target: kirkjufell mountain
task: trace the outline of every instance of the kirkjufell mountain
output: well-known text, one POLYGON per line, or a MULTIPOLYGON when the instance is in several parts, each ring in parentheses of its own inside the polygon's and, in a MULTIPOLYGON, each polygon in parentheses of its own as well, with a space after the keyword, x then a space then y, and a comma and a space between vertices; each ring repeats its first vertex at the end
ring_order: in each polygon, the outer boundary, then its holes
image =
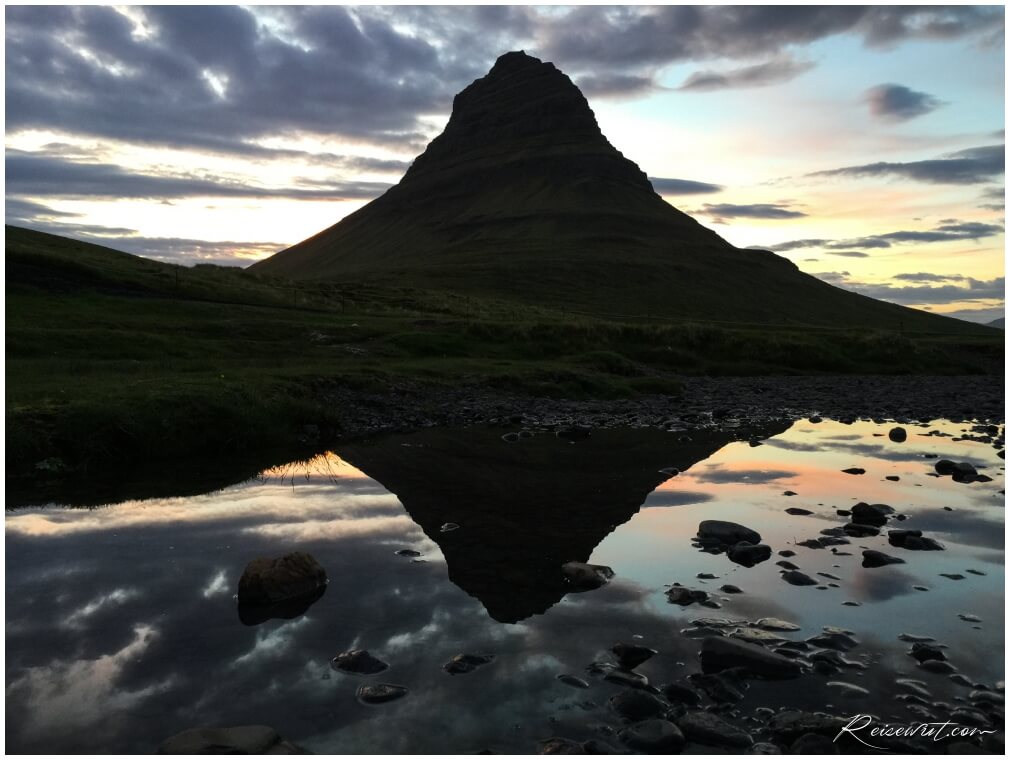
POLYGON ((768 251, 737 248, 658 196, 645 173, 606 140, 582 91, 555 66, 519 51, 503 54, 488 73, 456 95, 448 125, 414 161, 400 182, 376 199, 324 231, 251 267, 254 272, 300 280, 333 280, 431 288, 511 300, 602 316, 643 316, 723 322, 867 327, 945 332, 973 331, 963 322, 871 299, 833 286, 799 271, 793 263, 768 251))

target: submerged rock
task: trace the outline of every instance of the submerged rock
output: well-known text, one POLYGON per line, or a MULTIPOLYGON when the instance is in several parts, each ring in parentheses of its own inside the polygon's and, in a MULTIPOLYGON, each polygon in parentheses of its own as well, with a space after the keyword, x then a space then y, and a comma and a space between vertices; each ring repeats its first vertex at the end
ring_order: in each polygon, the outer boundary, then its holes
POLYGON ((325 570, 310 554, 303 552, 294 552, 278 558, 259 558, 252 561, 247 565, 239 581, 238 590, 238 600, 241 605, 268 605, 313 595, 326 586, 327 578, 325 570))
POLYGON ((634 722, 665 715, 670 708, 665 702, 653 695, 640 690, 631 689, 616 694, 609 699, 610 708, 621 717, 634 722))
POLYGON ((888 532, 888 541, 890 545, 910 550, 921 550, 930 551, 943 550, 944 546, 934 539, 927 537, 923 537, 922 531, 916 530, 892 530, 888 532))
POLYGON ((724 593, 731 594, 738 594, 743 593, 740 588, 732 584, 725 584, 718 589, 724 593))
POLYGON ((463 674, 469 673, 481 666, 490 663, 495 659, 495 655, 484 655, 458 654, 450 659, 442 668, 446 672, 452 675, 463 674))
POLYGON ((538 743, 538 750, 537 754, 545 755, 566 754, 586 754, 585 749, 581 743, 562 737, 552 737, 538 743))
POLYGON ((682 606, 688 606, 694 603, 703 603, 708 601, 709 595, 706 591, 692 589, 676 584, 666 591, 668 602, 682 606))
POLYGON ((767 651, 759 646, 730 638, 714 637, 703 640, 700 656, 703 671, 708 674, 720 672, 732 668, 742 668, 759 677, 774 679, 786 679, 798 677, 801 671, 800 666, 793 660, 767 651))
POLYGON ((882 504, 870 504, 863 502, 859 502, 853 506, 851 510, 853 523, 877 526, 883 526, 894 513, 894 509, 888 505, 882 504))
POLYGON ((303 754, 303 750, 290 742, 283 740, 273 728, 263 725, 247 725, 234 727, 211 727, 190 729, 177 734, 163 741, 158 749, 158 754, 303 754))
POLYGON ((574 688, 584 689, 588 689, 590 685, 588 682, 583 679, 573 675, 567 674, 560 674, 555 677, 558 681, 574 688))
POLYGON ((362 675, 372 675, 387 670, 390 665, 372 656, 367 650, 352 650, 339 654, 331 660, 331 667, 338 671, 362 675))
POLYGON ((802 572, 796 569, 793 569, 782 572, 781 578, 792 585, 801 586, 816 586, 818 582, 814 579, 802 572))
POLYGON ((610 649, 617 656, 619 665, 624 669, 631 670, 645 662, 658 653, 657 650, 639 645, 631 645, 623 643, 618 643, 610 649))
POLYGON ((785 512, 791 515, 797 516, 801 516, 812 515, 813 511, 802 508, 794 507, 786 508, 785 512))
POLYGON ((745 749, 753 745, 753 740, 749 734, 709 712, 692 711, 685 714, 678 722, 679 727, 687 739, 701 744, 745 749))
POLYGON ((610 567, 579 562, 566 562, 561 568, 564 577, 573 590, 580 591, 592 590, 607 584, 614 576, 614 572, 610 567))
POLYGON ((865 474, 865 469, 857 467, 847 468, 842 470, 842 472, 847 474, 858 475, 865 474))
POLYGON ((619 737, 624 744, 634 750, 650 754, 678 754, 683 747, 686 740, 679 728, 671 722, 661 719, 650 719, 630 726, 620 732, 619 737))
POLYGON ((766 630, 791 632, 801 630, 801 626, 791 622, 772 617, 765 617, 754 622, 755 626, 766 630))
POLYGON ((378 684, 373 684, 363 685, 359 687, 356 694, 359 700, 367 704, 380 704, 396 700, 403 697, 408 693, 408 689, 402 685, 383 683, 378 684))

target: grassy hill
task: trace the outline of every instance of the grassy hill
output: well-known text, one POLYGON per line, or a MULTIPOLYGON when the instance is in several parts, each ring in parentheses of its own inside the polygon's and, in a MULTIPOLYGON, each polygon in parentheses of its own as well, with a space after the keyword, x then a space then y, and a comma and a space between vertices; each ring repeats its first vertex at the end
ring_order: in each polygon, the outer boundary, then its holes
POLYGON ((588 317, 499 298, 479 298, 440 290, 343 283, 297 283, 237 269, 163 264, 91 244, 11 226, 6 227, 7 474, 27 476, 156 458, 219 456, 232 452, 293 444, 306 424, 339 433, 346 411, 328 403, 322 390, 335 386, 379 392, 392 386, 493 388, 542 396, 614 398, 677 391, 680 374, 906 373, 955 374, 1002 371, 1002 332, 967 324, 970 335, 830 329, 730 327, 698 321, 588 317))

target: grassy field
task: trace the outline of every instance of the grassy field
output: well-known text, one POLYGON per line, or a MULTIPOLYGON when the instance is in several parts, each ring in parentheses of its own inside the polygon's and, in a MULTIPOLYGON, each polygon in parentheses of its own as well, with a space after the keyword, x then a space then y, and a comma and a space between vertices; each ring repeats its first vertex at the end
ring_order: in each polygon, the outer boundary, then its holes
POLYGON ((599 318, 488 298, 465 297, 437 291, 347 284, 291 283, 235 269, 171 266, 59 237, 8 227, 6 241, 7 475, 13 476, 85 470, 154 457, 200 456, 289 443, 306 424, 339 432, 345 410, 326 405, 319 388, 343 386, 376 392, 393 385, 496 388, 514 393, 571 398, 620 398, 677 392, 679 374, 915 373, 958 374, 1002 371, 1002 332, 964 336, 820 329, 730 327, 716 324, 599 318))

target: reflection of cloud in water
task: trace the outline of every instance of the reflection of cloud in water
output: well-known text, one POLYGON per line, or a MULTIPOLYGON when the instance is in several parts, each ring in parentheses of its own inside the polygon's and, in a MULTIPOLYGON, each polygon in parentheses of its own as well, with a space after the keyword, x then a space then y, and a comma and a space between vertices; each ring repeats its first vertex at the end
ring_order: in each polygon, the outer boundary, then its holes
POLYGON ((203 589, 202 594, 204 598, 209 598, 215 595, 227 593, 229 589, 229 582, 225 570, 219 570, 203 589))
POLYGON ((680 506, 706 502, 715 498, 710 494, 692 491, 679 491, 666 488, 658 488, 650 494, 642 505, 643 508, 680 506))
POLYGON ((85 619, 101 611, 107 611, 122 604, 131 599, 139 596, 139 591, 135 589, 128 589, 118 588, 102 594, 71 613, 64 619, 64 624, 72 628, 80 626, 85 619))
POLYGON ((883 567, 857 570, 846 586, 857 600, 879 602, 888 600, 901 596, 918 593, 912 587, 920 581, 894 565, 890 565, 883 567))
POLYGON ((829 447, 822 444, 814 443, 807 443, 780 438, 773 438, 765 441, 765 445, 785 450, 803 452, 818 452, 828 450, 829 447))
POLYGON ((942 538, 949 537, 949 539, 968 546, 998 549, 1004 548, 1005 538, 1004 522, 986 515, 960 509, 950 512, 940 509, 931 509, 916 512, 913 518, 909 520, 908 527, 938 534, 942 538))
POLYGON ((258 628, 255 641, 251 649, 235 658, 227 667, 233 668, 246 668, 254 662, 280 658, 290 650, 294 643, 300 629, 311 623, 312 619, 308 614, 290 621, 285 621, 273 629, 258 628))
POLYGON ((766 469, 736 469, 716 464, 705 465, 703 472, 697 468, 691 473, 696 481, 710 483, 730 483, 748 485, 769 483, 796 478, 800 474, 794 471, 766 469))
POLYGON ((406 514, 394 517, 361 518, 357 519, 311 520, 250 526, 243 529, 243 533, 252 533, 267 537, 292 541, 304 541, 312 539, 328 539, 347 538, 372 534, 395 536, 402 536, 406 533, 418 533, 417 538, 423 538, 420 530, 406 514))

